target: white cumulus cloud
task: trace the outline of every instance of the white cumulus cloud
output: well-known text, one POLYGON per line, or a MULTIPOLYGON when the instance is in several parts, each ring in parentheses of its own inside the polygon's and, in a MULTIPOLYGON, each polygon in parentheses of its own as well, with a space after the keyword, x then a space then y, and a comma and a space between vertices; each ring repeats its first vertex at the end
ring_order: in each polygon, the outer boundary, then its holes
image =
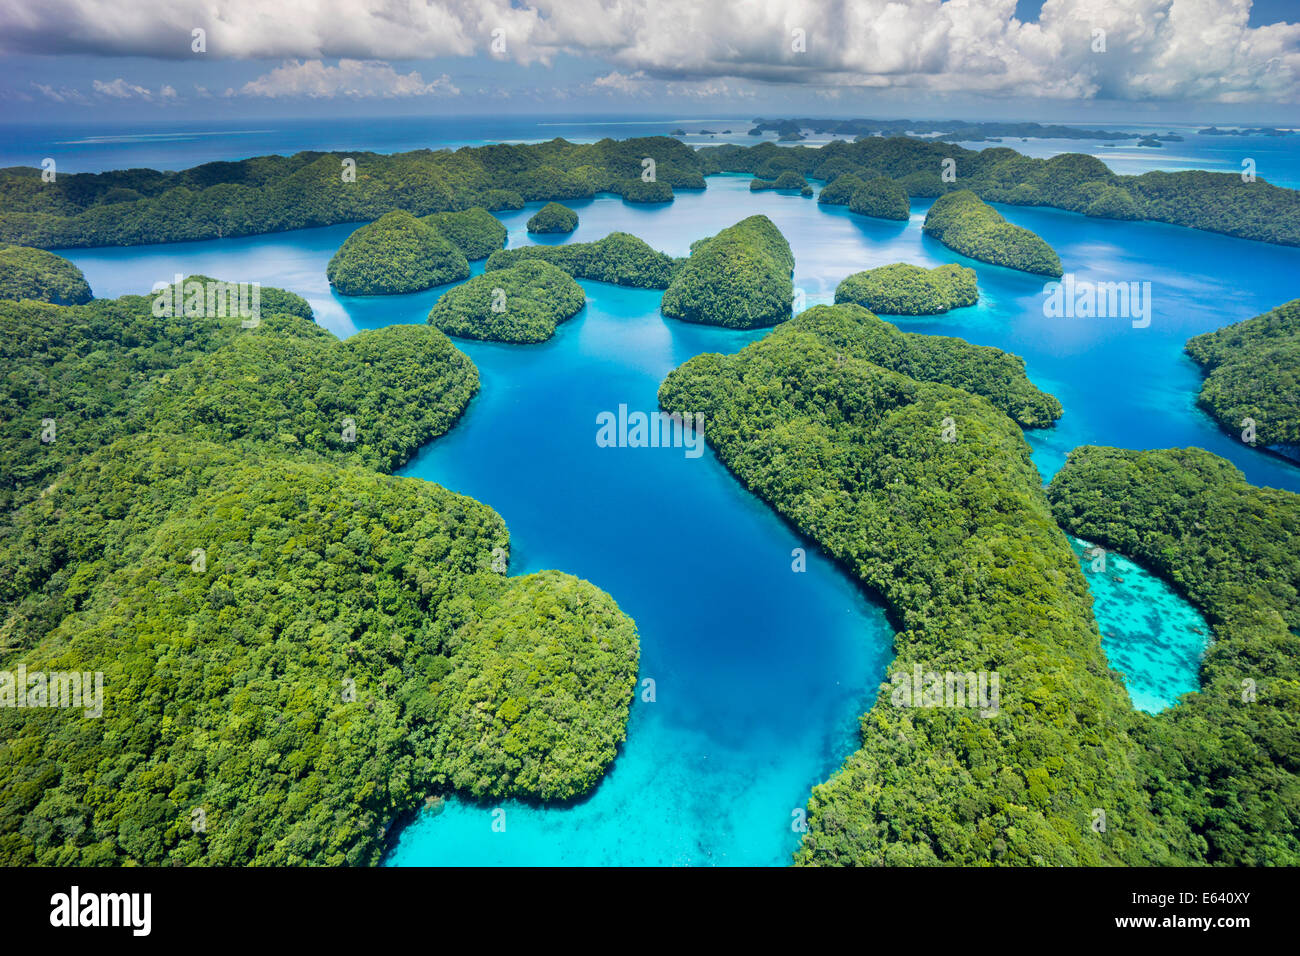
POLYGON ((60 87, 56 88, 50 85, 33 82, 32 86, 48 99, 58 103, 72 103, 84 105, 90 101, 77 89, 66 87, 60 87))
POLYGON ((1300 22, 1249 27, 1251 0, 1046 0, 1036 23, 1015 19, 1016 0, 529 0, 526 6, 498 0, 223 0, 219 10, 207 0, 0 0, 0 51, 12 53, 78 52, 99 55, 286 59, 307 64, 336 59, 361 62, 453 56, 548 64, 561 54, 589 57, 604 63, 605 90, 638 77, 689 83, 736 80, 833 88, 885 88, 1075 98, 1300 101, 1300 22), (189 35, 196 26, 207 30, 207 54, 192 54, 189 35), (1096 31, 1104 31, 1104 50, 1097 49, 1096 31), (505 49, 492 50, 494 33, 505 49))
POLYGON ((407 97, 432 95, 455 96, 460 92, 446 73, 427 83, 416 70, 402 75, 386 62, 343 59, 335 66, 330 66, 318 59, 305 61, 292 60, 245 84, 240 92, 246 95, 271 98, 290 97, 335 98, 407 97))
POLYGON ((120 99, 142 98, 147 100, 152 98, 152 93, 148 88, 131 83, 120 77, 108 82, 94 80, 92 86, 95 93, 105 96, 120 99))
POLYGON ((640 95, 646 92, 646 82, 648 78, 644 71, 637 71, 631 74, 624 73, 617 71, 612 71, 592 80, 590 85, 593 90, 630 95, 640 95))

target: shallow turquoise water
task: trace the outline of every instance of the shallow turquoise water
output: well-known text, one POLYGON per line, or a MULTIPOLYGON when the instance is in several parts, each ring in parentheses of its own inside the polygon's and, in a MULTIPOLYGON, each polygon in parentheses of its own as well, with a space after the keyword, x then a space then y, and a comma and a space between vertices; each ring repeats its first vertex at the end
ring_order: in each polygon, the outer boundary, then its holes
MULTIPOLYGON (((498 509, 512 530, 511 574, 558 567, 606 588, 640 626, 643 677, 656 681, 657 701, 633 705, 626 748, 594 795, 576 806, 541 810, 507 802, 505 833, 492 830, 493 808, 451 799, 442 814, 423 816, 402 833, 389 863, 781 864, 797 844, 791 814, 856 745, 856 717, 873 697, 892 651, 885 618, 837 568, 810 552, 806 574, 791 573, 791 551, 802 543, 771 511, 739 487, 710 454, 688 460, 680 449, 602 449, 595 446, 596 414, 620 406, 652 412, 658 384, 669 370, 701 351, 734 351, 763 333, 737 333, 674 322, 659 315, 657 293, 584 282, 589 305, 547 344, 523 347, 462 342, 480 369, 483 389, 454 431, 424 449, 402 472, 438 482, 498 509)), ((1042 314, 1043 280, 964 259, 919 232, 927 204, 918 201, 907 224, 872 220, 795 196, 747 191, 747 177, 726 176, 665 206, 633 206, 608 196, 573 204, 582 221, 572 239, 585 242, 621 228, 672 254, 685 254, 691 241, 756 212, 768 214, 788 237, 796 256, 795 282, 808 305, 831 301, 836 283, 853 271, 902 260, 927 265, 956 261, 975 266, 981 303, 940 317, 896 320, 904 329, 962 337, 1023 355, 1031 378, 1063 400, 1067 414, 1056 428, 1028 434, 1040 472, 1049 478, 1071 448, 1086 442, 1140 448, 1198 445, 1230 459, 1255 483, 1300 490, 1300 467, 1234 441, 1193 407, 1200 374, 1180 352, 1185 338, 1270 309, 1293 296, 1300 252, 1167 226, 1099 221, 1054 210, 1003 208, 1010 220, 1038 232, 1059 251, 1066 268, 1089 280, 1151 281, 1155 306, 1150 327, 1136 330, 1125 319, 1050 319, 1042 314)), ((340 335, 397 322, 421 322, 442 290, 377 300, 335 296, 324 279, 325 263, 353 227, 338 226, 263 237, 125 249, 71 251, 99 296, 143 291, 179 271, 288 287, 311 300, 320 322, 340 335)), ((1166 620, 1183 621, 1169 597, 1159 621, 1144 618, 1152 595, 1103 584, 1097 599, 1103 630, 1129 635, 1106 643, 1115 668, 1126 672, 1136 705, 1154 709, 1195 685, 1197 660, 1167 632, 1166 620), (1133 606, 1109 611, 1102 594, 1133 606)), ((534 208, 502 215, 513 245, 529 242, 523 225, 534 208)))
POLYGON ((1213 632, 1201 614, 1164 581, 1122 555, 1107 551, 1103 559, 1090 552, 1091 544, 1070 535, 1070 539, 1094 598, 1094 614, 1102 634, 1102 644, 1112 669, 1122 673, 1134 706, 1151 714, 1175 704, 1179 696, 1199 689, 1198 673, 1201 659, 1213 632))

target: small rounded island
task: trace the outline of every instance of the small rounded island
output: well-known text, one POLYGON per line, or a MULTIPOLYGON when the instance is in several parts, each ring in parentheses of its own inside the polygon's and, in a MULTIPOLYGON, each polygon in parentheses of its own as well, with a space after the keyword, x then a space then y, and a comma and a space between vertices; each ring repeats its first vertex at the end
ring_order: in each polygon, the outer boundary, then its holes
POLYGON ((936 315, 958 308, 975 305, 978 300, 977 277, 973 269, 955 264, 947 264, 931 269, 905 263, 897 263, 852 274, 841 282, 835 292, 835 303, 853 303, 879 314, 902 315, 936 315))
POLYGON ((570 233, 577 229, 579 221, 577 213, 560 203, 550 202, 542 208, 528 220, 526 227, 529 233, 540 234, 561 234, 570 233))
POLYGON ((545 341, 553 336, 557 326, 577 314, 585 304, 585 293, 571 275, 550 263, 536 259, 526 259, 514 265, 482 274, 446 292, 433 307, 427 321, 446 334, 462 338, 519 344, 531 344, 545 341))
POLYGON ((406 211, 391 211, 373 222, 358 229, 348 237, 328 264, 327 278, 336 291, 346 295, 379 295, 411 293, 467 278, 471 272, 465 255, 436 229, 406 211))

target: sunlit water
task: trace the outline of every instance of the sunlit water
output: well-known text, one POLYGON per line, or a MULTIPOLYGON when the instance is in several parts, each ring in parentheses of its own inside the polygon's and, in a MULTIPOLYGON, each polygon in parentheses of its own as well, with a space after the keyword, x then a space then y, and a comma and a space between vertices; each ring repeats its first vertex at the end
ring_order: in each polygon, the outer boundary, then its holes
POLYGON ((1199 689, 1199 664, 1211 637, 1211 629, 1201 614, 1178 594, 1169 584, 1120 554, 1094 551, 1091 544, 1073 536, 1069 537, 1094 598, 1094 612, 1102 637, 1102 644, 1111 667, 1124 675, 1134 707, 1152 714, 1175 704, 1179 696, 1199 689))
MULTIPOLYGON (((723 470, 710 452, 692 460, 680 449, 608 449, 595 446, 596 414, 620 406, 652 412, 658 386, 667 372, 700 351, 734 351, 760 336, 677 323, 658 314, 659 293, 584 282, 589 304, 549 342, 535 347, 460 342, 481 370, 482 390, 454 431, 426 447, 403 471, 473 496, 501 512, 512 534, 511 574, 556 567, 594 581, 638 622, 642 649, 641 679, 654 680, 656 700, 634 702, 625 749, 593 796, 571 807, 539 809, 506 801, 504 833, 492 828, 494 806, 450 799, 440 814, 426 813, 402 832, 388 863, 782 864, 798 842, 791 815, 856 745, 856 717, 870 703, 892 651, 885 618, 844 575, 810 548, 806 573, 791 571, 792 549, 807 545, 723 470)), ((1187 337, 1257 314, 1293 297, 1300 251, 1160 225, 1108 222, 1050 210, 1003 208, 1008 218, 1041 234, 1081 279, 1151 282, 1153 305, 1150 326, 1135 329, 1128 319, 1052 319, 1043 315, 1043 280, 964 259, 919 232, 927 203, 918 201, 907 224, 868 219, 795 196, 747 191, 747 177, 711 177, 707 192, 682 192, 671 205, 638 207, 609 196, 572 204, 582 217, 574 242, 625 230, 672 254, 685 255, 691 241, 758 211, 773 218, 796 252, 796 283, 808 305, 831 301, 836 283, 850 272, 896 261, 973 264, 979 275, 981 302, 943 316, 893 320, 907 330, 956 335, 1023 355, 1033 381, 1061 398, 1067 413, 1056 428, 1028 434, 1043 478, 1050 477, 1070 449, 1085 442, 1139 448, 1197 445, 1229 458, 1254 482, 1300 491, 1300 468, 1227 436, 1193 405, 1201 376, 1180 350, 1187 337)), ((69 253, 101 297, 142 291, 181 272, 287 287, 309 298, 321 323, 345 338, 362 328, 422 321, 442 290, 367 300, 334 295, 324 277, 325 263, 353 227, 339 226, 255 238, 69 253)), ((1136 706, 1154 711, 1197 684, 1192 612, 1170 591, 1154 600, 1139 569, 1094 589, 1111 660, 1127 677, 1136 706)), ((522 227, 534 208, 502 215, 513 246, 530 241, 522 227)))

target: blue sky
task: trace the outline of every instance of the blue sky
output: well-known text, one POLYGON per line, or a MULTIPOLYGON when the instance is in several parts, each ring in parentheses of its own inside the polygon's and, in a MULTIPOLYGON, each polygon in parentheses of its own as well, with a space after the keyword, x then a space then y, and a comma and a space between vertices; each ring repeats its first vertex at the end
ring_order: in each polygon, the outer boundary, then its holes
POLYGON ((1300 2, 1289 0, 999 0, 505 0, 225 0, 215 18, 204 0, 0 0, 0 92, 7 120, 72 122, 336 116, 658 112, 684 116, 917 116, 1086 122, 1160 120, 1300 126, 1300 2))

